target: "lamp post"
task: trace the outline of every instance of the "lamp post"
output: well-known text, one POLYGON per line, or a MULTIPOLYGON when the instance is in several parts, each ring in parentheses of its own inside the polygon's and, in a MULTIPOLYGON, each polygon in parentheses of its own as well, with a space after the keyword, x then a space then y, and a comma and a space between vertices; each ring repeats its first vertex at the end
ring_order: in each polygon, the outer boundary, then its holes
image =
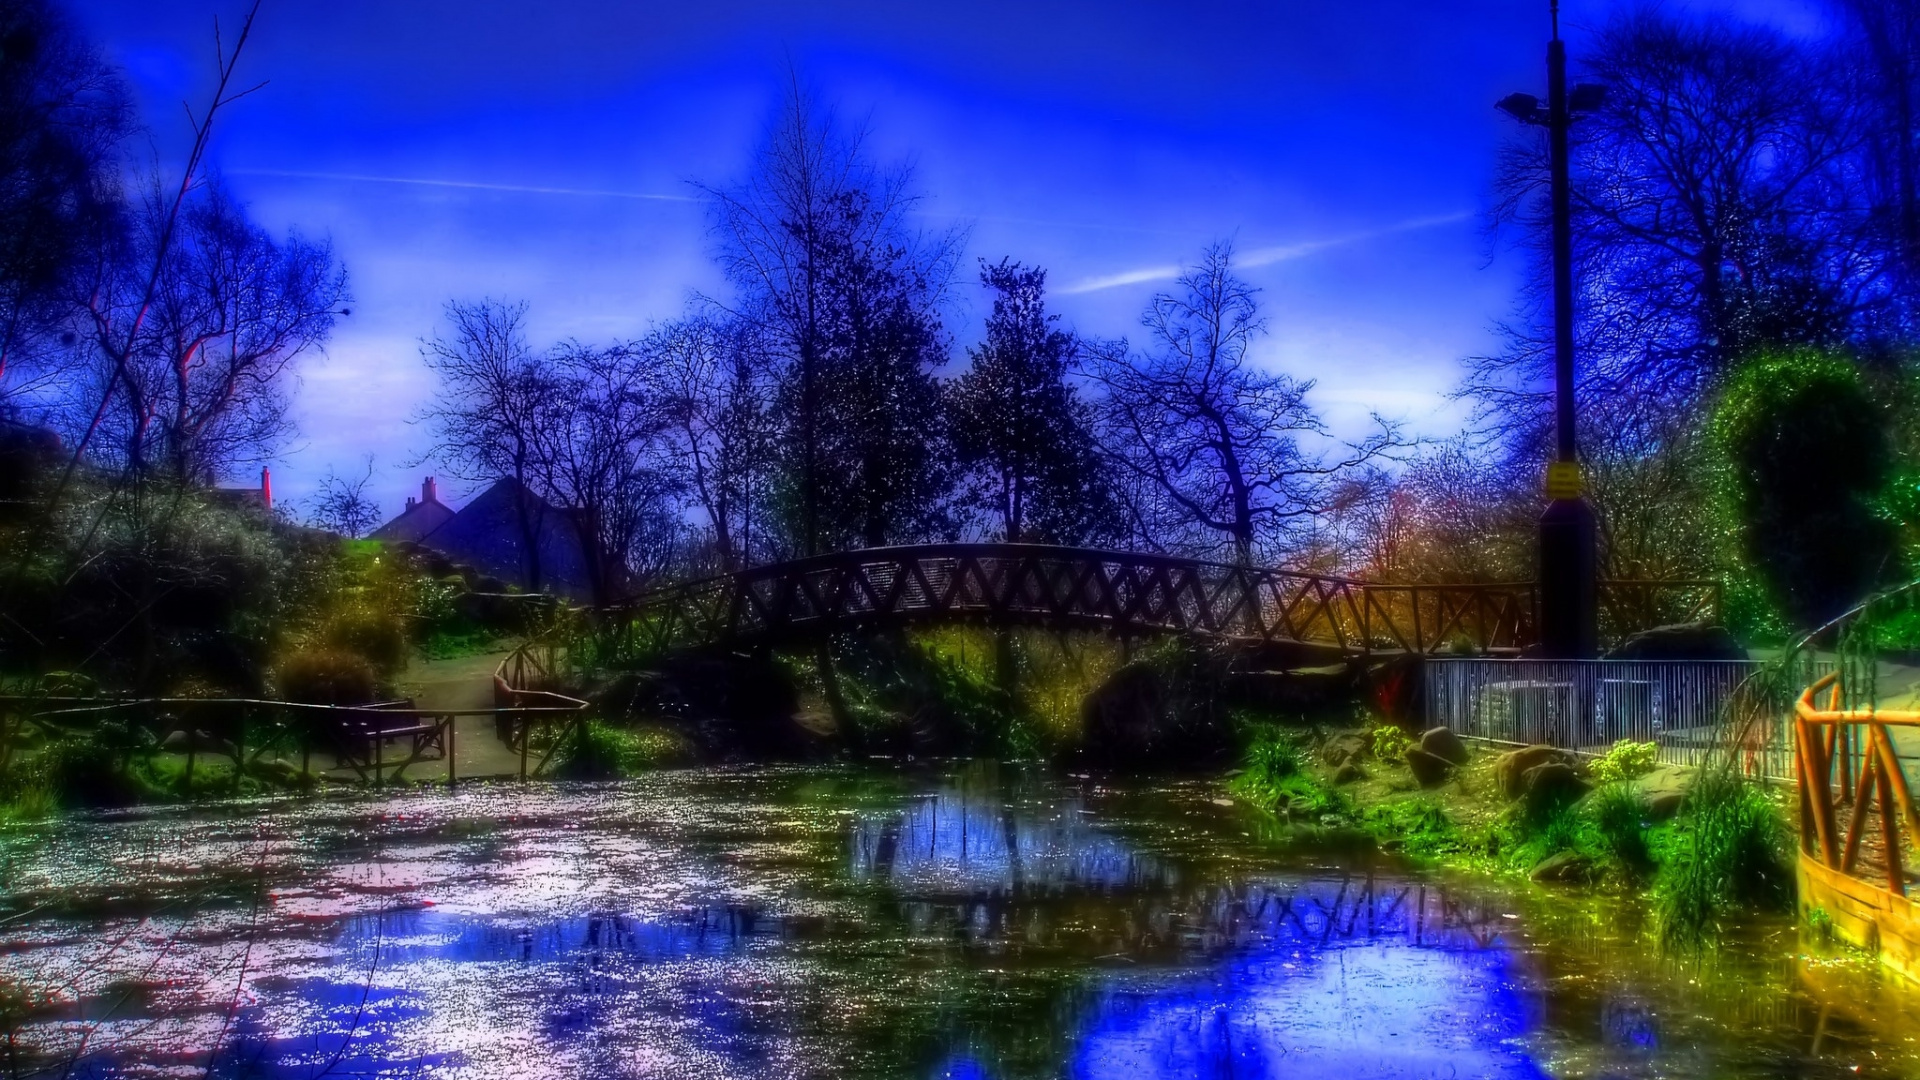
POLYGON ((1576 114, 1599 106, 1604 90, 1591 84, 1567 89, 1565 47, 1558 35, 1558 0, 1552 5, 1553 35, 1548 47, 1549 94, 1545 109, 1534 95, 1517 93, 1501 100, 1496 107, 1523 122, 1549 129, 1555 338, 1555 453, 1547 471, 1546 493, 1550 501, 1539 522, 1539 638, 1542 654, 1555 659, 1589 659, 1597 654, 1597 566, 1595 516, 1585 497, 1575 435, 1573 300, 1568 145, 1568 131, 1576 114))

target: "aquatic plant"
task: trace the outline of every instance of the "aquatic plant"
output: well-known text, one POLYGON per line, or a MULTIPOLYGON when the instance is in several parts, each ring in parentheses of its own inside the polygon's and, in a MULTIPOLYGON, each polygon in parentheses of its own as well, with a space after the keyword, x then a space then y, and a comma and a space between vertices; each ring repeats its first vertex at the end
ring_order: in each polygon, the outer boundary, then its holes
POLYGON ((1649 803, 1644 795, 1627 783, 1615 780, 1595 790, 1584 805, 1584 813, 1591 826, 1591 835, 1596 845, 1618 869, 1635 878, 1644 876, 1655 868, 1655 858, 1648 838, 1652 817, 1649 803))
POLYGON ((567 779, 603 780, 630 777, 685 757, 686 743, 668 730, 656 727, 636 728, 619 726, 597 719, 589 719, 575 730, 558 752, 556 774, 567 779))
POLYGON ((1440 805, 1423 798, 1416 797, 1391 801, 1369 808, 1362 817, 1362 825, 1383 846, 1416 858, 1437 859, 1450 855, 1476 852, 1484 849, 1484 844, 1465 834, 1440 805))
POLYGON ((1318 781, 1307 767, 1306 752, 1294 735, 1272 725, 1259 725, 1252 728, 1240 771, 1228 785, 1232 793, 1270 812, 1300 815, 1316 820, 1329 815, 1352 817, 1355 809, 1345 796, 1318 781))
POLYGON ((1696 781, 1679 824, 1677 840, 1654 881, 1653 902, 1661 939, 1673 944, 1703 940, 1722 916, 1741 905, 1782 908, 1793 891, 1786 825, 1779 809, 1758 786, 1727 770, 1704 770, 1696 781))
POLYGON ((1815 905, 1806 910, 1805 921, 1808 929, 1816 940, 1824 944, 1831 943, 1834 939, 1836 930, 1834 921, 1830 912, 1822 906, 1815 905))

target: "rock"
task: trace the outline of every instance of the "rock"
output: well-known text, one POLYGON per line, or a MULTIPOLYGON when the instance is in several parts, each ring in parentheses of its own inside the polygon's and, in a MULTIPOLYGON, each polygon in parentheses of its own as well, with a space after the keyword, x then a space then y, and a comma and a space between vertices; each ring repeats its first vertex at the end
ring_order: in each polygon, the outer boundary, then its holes
POLYGON ((1349 761, 1340 766, 1331 780, 1337 786, 1354 783, 1367 778, 1367 773, 1357 764, 1349 761))
POLYGON ((1647 799, 1648 814, 1653 821, 1662 821, 1677 815, 1685 800, 1685 792, 1667 791, 1647 799))
POLYGON ((1511 751, 1501 755, 1496 761, 1494 772, 1501 793, 1508 799, 1518 799, 1525 791, 1525 775, 1528 770, 1540 765, 1555 762, 1571 763, 1571 755, 1543 743, 1511 751))
POLYGON ((1529 871, 1530 880, 1543 883, 1584 883, 1592 881, 1596 875, 1593 862, 1586 856, 1570 851, 1561 851, 1542 860, 1529 871))
POLYGON ((1455 766, 1450 762, 1417 746, 1407 748, 1405 755, 1405 759, 1414 777, 1422 788, 1431 788, 1445 782, 1453 773, 1455 766))
POLYGON ((1419 745, 1421 749, 1456 766, 1465 765, 1469 759, 1469 752, 1463 741, 1447 727, 1435 727, 1424 732, 1420 738, 1419 745))
POLYGON ((1564 762, 1554 761, 1534 766, 1523 774, 1524 799, 1528 813, 1540 813, 1577 801, 1590 790, 1591 785, 1581 778, 1573 766, 1564 762))
POLYGON ((205 731, 189 732, 183 729, 176 729, 168 734, 161 742, 160 749, 165 752, 182 753, 214 754, 234 758, 238 756, 237 748, 230 741, 216 737, 205 731))
POLYGON ((1370 740, 1363 734, 1351 733, 1333 735, 1322 745, 1321 752, 1322 760, 1331 767, 1339 768, 1364 756, 1370 750, 1370 740))
POLYGON ((1646 800, 1653 820, 1664 820, 1675 815, 1683 804, 1691 783, 1691 774, 1675 766, 1660 766, 1631 782, 1635 791, 1646 800))
POLYGON ((1606 659, 1627 660, 1746 660, 1750 658, 1748 653, 1724 627, 1702 623, 1688 623, 1655 627, 1632 635, 1607 655, 1606 659))
POLYGON ((278 759, 274 759, 254 763, 250 769, 256 776, 284 786, 298 786, 304 778, 299 768, 290 762, 278 759))

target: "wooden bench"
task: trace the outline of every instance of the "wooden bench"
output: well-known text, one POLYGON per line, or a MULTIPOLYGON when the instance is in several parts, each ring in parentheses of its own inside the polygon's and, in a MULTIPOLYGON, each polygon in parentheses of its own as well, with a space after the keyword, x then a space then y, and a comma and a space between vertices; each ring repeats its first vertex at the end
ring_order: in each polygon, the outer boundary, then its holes
POLYGON ((418 709, 411 698, 340 709, 329 716, 336 761, 354 768, 364 780, 371 773, 376 781, 383 779, 390 767, 395 778, 402 776, 406 768, 421 761, 445 759, 448 755, 448 735, 453 717, 418 709), (403 739, 406 747, 405 755, 388 762, 385 752, 387 746, 403 739))

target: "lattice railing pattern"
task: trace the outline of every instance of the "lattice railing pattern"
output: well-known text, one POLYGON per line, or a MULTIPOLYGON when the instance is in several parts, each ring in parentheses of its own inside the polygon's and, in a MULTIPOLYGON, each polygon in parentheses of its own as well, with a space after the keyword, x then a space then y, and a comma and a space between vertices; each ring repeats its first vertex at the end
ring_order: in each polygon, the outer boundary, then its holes
POLYGON ((658 592, 608 614, 627 623, 644 649, 679 644, 766 641, 921 620, 970 621, 1104 629, 1124 633, 1183 632, 1235 639, 1322 645, 1344 652, 1432 652, 1454 646, 1483 652, 1516 650, 1532 642, 1536 603, 1532 585, 1378 585, 1332 575, 1226 565, 1164 556, 1036 545, 952 544, 850 551, 761 567, 658 592))

